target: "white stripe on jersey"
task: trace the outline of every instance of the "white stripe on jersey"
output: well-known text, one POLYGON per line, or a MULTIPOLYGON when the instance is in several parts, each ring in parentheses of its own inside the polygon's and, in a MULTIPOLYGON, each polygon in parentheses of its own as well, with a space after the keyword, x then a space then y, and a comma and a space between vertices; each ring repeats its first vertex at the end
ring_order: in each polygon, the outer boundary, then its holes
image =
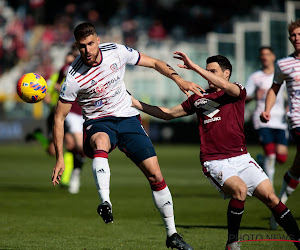
POLYGON ((253 123, 256 130, 260 128, 265 128, 263 127, 278 129, 287 129, 286 116, 285 101, 284 94, 285 90, 285 86, 281 87, 276 99, 276 101, 271 111, 271 120, 267 123, 262 123, 260 120, 260 114, 264 111, 265 107, 265 102, 266 96, 268 91, 272 85, 274 74, 266 74, 263 70, 258 70, 250 75, 246 83, 247 95, 255 97, 257 90, 264 94, 260 100, 256 99, 256 106, 255 110, 253 114, 253 123))
POLYGON ((290 128, 300 127, 300 111, 299 113, 300 107, 300 59, 295 58, 294 54, 288 56, 277 61, 275 67, 274 83, 281 84, 286 80, 286 85, 288 93, 289 110, 288 115, 288 119, 290 128))
POLYGON ((123 78, 124 78, 126 64, 134 65, 134 64, 138 63, 140 55, 137 51, 120 44, 108 43, 99 45, 100 52, 102 56, 101 62, 97 66, 90 67, 84 64, 79 55, 70 67, 65 81, 62 86, 60 96, 61 99, 66 102, 73 102, 77 97, 77 102, 81 107, 85 121, 109 116, 122 117, 131 117, 139 114, 137 110, 131 107, 131 98, 127 92, 123 78))

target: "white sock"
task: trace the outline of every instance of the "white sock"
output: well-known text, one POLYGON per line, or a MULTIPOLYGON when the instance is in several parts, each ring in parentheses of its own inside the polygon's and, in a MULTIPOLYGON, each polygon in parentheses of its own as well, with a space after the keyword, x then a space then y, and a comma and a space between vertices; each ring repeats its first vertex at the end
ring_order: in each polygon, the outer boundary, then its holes
POLYGON ((283 179, 283 183, 280 191, 279 198, 282 202, 284 204, 286 204, 287 201, 289 196, 295 191, 295 188, 291 187, 288 183, 287 181, 292 178, 293 182, 298 182, 299 184, 300 179, 295 177, 288 171, 287 171, 283 179))
POLYGON ((107 158, 98 157, 94 157, 92 163, 92 168, 95 181, 100 199, 102 203, 106 201, 110 203, 111 205, 110 196, 110 188, 109 190, 110 184, 110 170, 107 158))
POLYGON ((175 226, 172 197, 168 187, 166 186, 165 188, 159 191, 156 191, 152 190, 152 194, 154 203, 160 213, 164 223, 168 237, 172 235, 177 232, 175 226))
POLYGON ((272 155, 265 156, 264 161, 264 165, 263 167, 265 172, 269 178, 272 184, 273 184, 273 182, 275 170, 276 155, 274 154, 270 154, 272 155))

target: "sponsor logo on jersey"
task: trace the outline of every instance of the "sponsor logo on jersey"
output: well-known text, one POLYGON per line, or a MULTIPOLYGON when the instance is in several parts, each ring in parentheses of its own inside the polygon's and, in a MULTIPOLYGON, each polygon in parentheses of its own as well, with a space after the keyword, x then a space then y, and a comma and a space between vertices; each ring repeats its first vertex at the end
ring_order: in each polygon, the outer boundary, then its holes
POLYGON ((106 85, 109 86, 114 83, 118 81, 120 79, 119 75, 118 77, 112 79, 107 82, 106 85))
POLYGON ((116 72, 118 69, 118 67, 116 63, 113 63, 110 67, 113 72, 116 72))
POLYGON ((117 95, 121 93, 121 88, 120 87, 118 88, 117 89, 111 97, 115 97, 117 95))
POLYGON ((101 100, 96 101, 94 103, 95 107, 99 107, 103 106, 104 103, 105 105, 105 101, 101 100))
POLYGON ((196 108, 200 108, 200 107, 205 104, 210 100, 205 98, 199 98, 201 99, 196 100, 194 104, 194 105, 196 108))
POLYGON ((204 120, 204 124, 207 124, 213 122, 222 120, 221 119, 221 117, 214 117, 206 120, 204 120))
POLYGON ((132 48, 125 46, 128 51, 132 52, 134 50, 132 48))

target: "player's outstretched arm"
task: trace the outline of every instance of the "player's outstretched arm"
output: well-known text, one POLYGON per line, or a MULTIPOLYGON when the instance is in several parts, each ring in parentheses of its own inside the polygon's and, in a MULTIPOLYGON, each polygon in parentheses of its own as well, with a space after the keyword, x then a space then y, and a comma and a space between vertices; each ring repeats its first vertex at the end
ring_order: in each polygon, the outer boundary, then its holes
MULTIPOLYGON (((213 84, 217 87, 223 90, 228 94, 236 97, 240 95, 240 88, 235 84, 234 84, 227 80, 209 71, 202 68, 198 65, 193 62, 192 61, 187 55, 182 52, 177 51, 173 53, 175 54, 174 58, 178 59, 183 61, 184 65, 178 63, 178 67, 188 69, 190 69, 194 71, 200 75, 204 78, 209 82, 213 84)), ((229 79, 230 72, 227 68, 224 72, 228 72, 228 77, 229 79)))
POLYGON ((140 60, 138 64, 138 65, 155 69, 155 70, 176 82, 176 83, 181 90, 183 92, 189 97, 190 95, 188 91, 191 91, 200 96, 202 96, 201 90, 203 92, 205 92, 205 90, 200 86, 195 83, 188 81, 185 80, 178 75, 178 74, 171 66, 164 62, 160 60, 153 58, 142 53, 140 53, 140 60))
POLYGON ((172 108, 169 108, 154 106, 141 102, 135 99, 131 96, 132 101, 132 105, 133 107, 138 109, 143 112, 155 117, 165 120, 169 120, 180 117, 186 116, 187 114, 184 110, 181 105, 178 105, 172 108))
POLYGON ((265 104, 265 108, 264 112, 262 112, 260 116, 260 120, 265 123, 269 121, 271 117, 270 112, 276 101, 276 98, 281 86, 281 85, 273 83, 271 87, 268 91, 266 97, 265 104))
POLYGON ((56 164, 54 168, 53 167, 52 178, 52 182, 54 186, 59 183, 65 167, 64 162, 63 153, 63 149, 64 127, 64 121, 71 108, 72 104, 67 103, 63 103, 59 100, 56 108, 54 117, 53 134, 53 140, 55 148, 56 154, 56 164))

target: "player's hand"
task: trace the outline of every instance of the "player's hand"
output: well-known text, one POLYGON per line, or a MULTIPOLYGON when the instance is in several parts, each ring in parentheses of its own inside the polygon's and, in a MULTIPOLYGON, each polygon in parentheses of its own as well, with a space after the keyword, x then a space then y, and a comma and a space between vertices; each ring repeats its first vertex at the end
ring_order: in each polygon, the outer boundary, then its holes
POLYGON ((185 54, 182 52, 177 51, 173 53, 177 56, 174 56, 174 58, 175 58, 183 61, 184 65, 180 64, 177 65, 178 67, 188 69, 194 70, 197 65, 185 54))
POLYGON ((261 122, 266 123, 270 120, 271 116, 270 113, 264 111, 264 112, 261 113, 260 118, 261 122))
POLYGON ((52 177, 52 182, 54 187, 57 184, 59 184, 59 182, 61 179, 61 177, 64 171, 65 167, 64 163, 61 163, 57 162, 55 167, 53 168, 52 177))
POLYGON ((177 82, 177 84, 183 93, 184 93, 189 97, 190 95, 188 91, 191 91, 196 94, 202 97, 204 95, 201 92, 201 91, 204 92, 206 91, 200 86, 195 83, 181 79, 181 80, 177 82))
POLYGON ((139 100, 137 100, 132 96, 131 95, 132 105, 131 106, 140 110, 142 110, 142 106, 139 100))

